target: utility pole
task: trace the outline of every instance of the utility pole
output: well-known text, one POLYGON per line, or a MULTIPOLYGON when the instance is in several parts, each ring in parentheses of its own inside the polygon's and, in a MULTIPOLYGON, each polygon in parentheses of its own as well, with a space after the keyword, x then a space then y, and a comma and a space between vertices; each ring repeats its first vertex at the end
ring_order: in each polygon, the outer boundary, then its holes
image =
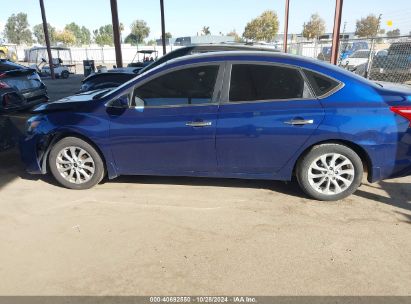
POLYGON ((161 23, 162 37, 163 55, 167 54, 166 53, 166 45, 165 28, 165 24, 164 7, 164 1, 162 0, 160 0, 161 19, 161 23))
POLYGON ((289 0, 286 0, 285 7, 285 15, 284 30, 283 47, 283 49, 284 53, 287 53, 288 34, 288 29, 289 11, 289 0))
MULTIPOLYGON (((368 79, 369 77, 370 71, 372 66, 371 62, 375 45, 375 43, 376 37, 372 38, 371 39, 371 43, 370 52, 368 58, 366 70, 364 77, 368 79)), ((381 13, 378 18, 378 24, 376 32, 376 36, 378 35, 380 28, 380 26, 382 15, 381 13)))
MULTIPOLYGON (((340 66, 342 59, 343 53, 345 53, 346 50, 348 46, 348 43, 345 43, 345 47, 343 52, 339 52, 341 53, 341 54, 339 58, 338 63, 340 66)), ((344 24, 342 36, 342 39, 345 40, 345 34, 347 22, 345 20, 344 24)), ((341 42, 339 46, 340 48, 341 46, 341 42)))
POLYGON ((116 61, 116 66, 119 67, 123 67, 122 54, 121 47, 120 34, 120 30, 118 12, 117 0, 110 0, 112 17, 113 34, 113 38, 115 47, 116 61))
POLYGON ((44 4, 43 0, 39 0, 40 4, 42 18, 43 24, 43 28, 45 39, 47 51, 48 55, 49 63, 51 78, 54 79, 55 79, 55 75, 54 71, 53 62, 50 44, 49 34, 48 30, 47 21, 44 4))
POLYGON ((342 14, 343 0, 336 0, 335 13, 334 19, 333 36, 332 42, 331 57, 331 63, 335 65, 337 64, 338 58, 338 50, 339 48, 340 34, 341 18, 342 14))

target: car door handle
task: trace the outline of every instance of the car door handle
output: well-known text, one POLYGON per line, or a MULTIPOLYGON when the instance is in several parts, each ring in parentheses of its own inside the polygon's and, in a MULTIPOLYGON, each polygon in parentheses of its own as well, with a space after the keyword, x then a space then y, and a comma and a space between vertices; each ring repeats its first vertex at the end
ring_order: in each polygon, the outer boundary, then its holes
POLYGON ((310 119, 312 120, 297 119, 293 119, 293 120, 283 122, 285 123, 285 124, 301 126, 301 125, 312 124, 314 123, 314 120, 310 119))
POLYGON ((191 121, 193 122, 188 122, 187 121, 186 126, 193 127, 205 127, 213 125, 211 121, 191 121))

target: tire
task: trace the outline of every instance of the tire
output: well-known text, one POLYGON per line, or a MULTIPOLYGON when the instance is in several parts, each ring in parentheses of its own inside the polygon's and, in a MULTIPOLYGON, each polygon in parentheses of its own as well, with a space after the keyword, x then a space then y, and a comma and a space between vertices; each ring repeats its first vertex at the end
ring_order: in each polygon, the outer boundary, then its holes
POLYGON ((99 183, 105 175, 105 168, 101 157, 94 147, 83 140, 76 137, 67 137, 62 139, 53 146, 50 152, 49 159, 49 167, 52 174, 57 181, 66 188, 79 190, 88 189, 99 183))
POLYGON ((323 201, 333 201, 340 200, 350 195, 356 191, 361 184, 364 170, 362 161, 358 155, 351 149, 346 146, 339 144, 322 144, 312 148, 308 153, 302 156, 297 165, 296 170, 296 176, 299 184, 303 191, 309 196, 315 199, 323 201))
POLYGON ((69 72, 67 71, 62 71, 61 76, 62 79, 67 79, 69 76, 69 72))

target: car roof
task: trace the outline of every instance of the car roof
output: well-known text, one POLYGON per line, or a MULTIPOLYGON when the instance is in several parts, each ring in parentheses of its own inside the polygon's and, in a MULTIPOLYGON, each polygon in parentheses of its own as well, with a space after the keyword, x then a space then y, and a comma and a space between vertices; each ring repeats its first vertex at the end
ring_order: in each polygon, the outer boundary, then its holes
MULTIPOLYGON (((170 64, 194 60, 192 59, 197 59, 203 61, 207 61, 207 59, 212 59, 220 57, 226 57, 227 60, 232 60, 229 58, 237 57, 251 57, 249 56, 259 57, 283 59, 292 59, 300 61, 304 61, 309 63, 322 64, 322 62, 315 59, 310 58, 302 56, 294 55, 286 53, 278 52, 257 51, 255 50, 250 51, 240 50, 235 50, 233 51, 222 51, 202 53, 198 53, 194 54, 171 59, 164 64, 170 64)), ((325 64, 330 65, 329 62, 325 64)))
POLYGON ((252 44, 230 43, 221 43, 215 44, 212 43, 208 44, 194 44, 186 47, 196 49, 205 49, 203 50, 212 49, 229 49, 248 50, 267 50, 275 52, 280 52, 273 46, 256 44, 252 44))

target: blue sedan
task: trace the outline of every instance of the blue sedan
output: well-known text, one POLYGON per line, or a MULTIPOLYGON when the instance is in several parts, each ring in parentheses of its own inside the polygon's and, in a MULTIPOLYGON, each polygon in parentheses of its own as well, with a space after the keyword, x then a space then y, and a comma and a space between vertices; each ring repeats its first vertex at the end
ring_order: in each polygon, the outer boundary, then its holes
POLYGON ((188 56, 170 61, 138 76, 114 90, 96 91, 80 94, 38 107, 36 115, 27 121, 27 134, 21 144, 22 157, 30 173, 45 174, 49 171, 61 185, 73 189, 86 189, 98 184, 106 175, 110 180, 120 175, 152 175, 218 177, 251 179, 290 180, 295 177, 307 195, 318 200, 339 200, 353 193, 360 186, 365 171, 369 182, 411 174, 411 90, 405 86, 374 83, 335 66, 306 58, 277 53, 257 52, 221 52, 188 56))

